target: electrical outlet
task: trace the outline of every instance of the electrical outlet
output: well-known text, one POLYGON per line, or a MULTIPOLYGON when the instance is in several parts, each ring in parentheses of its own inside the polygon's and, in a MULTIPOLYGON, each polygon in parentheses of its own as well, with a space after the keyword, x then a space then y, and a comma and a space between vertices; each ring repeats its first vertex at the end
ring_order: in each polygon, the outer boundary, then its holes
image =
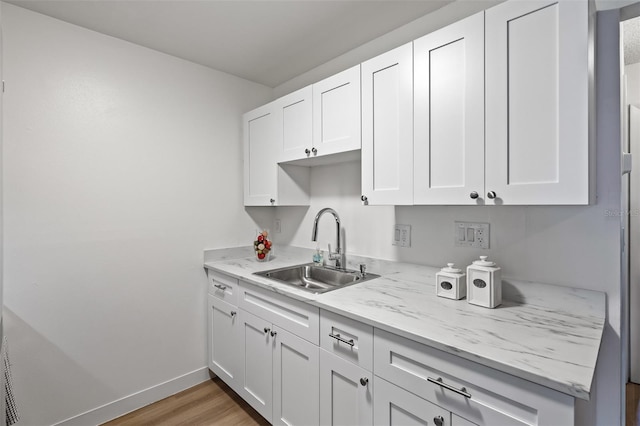
POLYGON ((281 219, 277 219, 277 217, 274 221, 274 228, 275 233, 281 233, 281 219))
POLYGON ((411 247, 411 225, 395 225, 394 230, 394 235, 392 245, 403 247, 411 247))
POLYGON ((479 223, 461 222, 455 221, 454 238, 455 246, 462 247, 467 247, 489 249, 489 223, 479 223))

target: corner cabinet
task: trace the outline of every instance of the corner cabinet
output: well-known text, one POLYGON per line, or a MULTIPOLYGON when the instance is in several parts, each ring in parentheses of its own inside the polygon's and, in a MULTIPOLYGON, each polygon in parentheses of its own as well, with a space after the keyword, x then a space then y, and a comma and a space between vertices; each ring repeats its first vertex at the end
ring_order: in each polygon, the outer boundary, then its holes
POLYGON ((279 154, 283 148, 283 135, 286 135, 289 142, 297 140, 302 131, 292 124, 292 116, 297 117, 297 113, 287 110, 285 103, 275 101, 247 113, 243 115, 244 187, 244 206, 309 205, 309 190, 310 172, 308 168, 292 165, 278 165, 279 154), (282 121, 286 119, 290 127, 284 129, 282 121))
POLYGON ((527 2, 509 1, 486 10, 486 177, 485 190, 493 204, 588 204, 589 200, 589 38, 589 1, 560 0, 544 2, 527 2))
POLYGON ((362 200, 374 205, 408 205, 413 204, 413 84, 413 61, 412 42, 362 63, 362 200))
POLYGON ((277 182, 276 153, 279 136, 277 107, 273 102, 247 113, 243 115, 244 187, 244 204, 248 206, 275 205, 277 193, 277 182))

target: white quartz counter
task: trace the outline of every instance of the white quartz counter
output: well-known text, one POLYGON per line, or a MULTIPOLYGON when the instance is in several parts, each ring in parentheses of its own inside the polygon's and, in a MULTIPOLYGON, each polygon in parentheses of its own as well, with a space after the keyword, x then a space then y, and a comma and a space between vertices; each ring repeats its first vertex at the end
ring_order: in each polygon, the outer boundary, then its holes
POLYGON ((439 268, 350 256, 347 260, 349 268, 357 269, 357 263, 366 263, 368 271, 382 276, 376 279, 318 295, 258 276, 254 272, 310 262, 312 250, 289 247, 279 249, 270 262, 258 262, 252 254, 251 248, 216 250, 205 252, 205 267, 357 320, 413 340, 582 399, 588 400, 605 322, 605 293, 503 278, 503 304, 493 310, 469 304, 464 300, 451 300, 436 296, 435 275, 439 268))

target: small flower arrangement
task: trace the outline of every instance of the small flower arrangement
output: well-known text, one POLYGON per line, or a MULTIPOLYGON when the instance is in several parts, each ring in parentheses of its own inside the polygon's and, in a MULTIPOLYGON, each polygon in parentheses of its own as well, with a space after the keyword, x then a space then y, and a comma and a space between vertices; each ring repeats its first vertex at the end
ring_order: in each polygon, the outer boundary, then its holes
POLYGON ((258 232, 257 236, 254 242, 254 248, 258 261, 268 261, 270 252, 272 247, 272 243, 268 238, 268 230, 262 230, 264 231, 258 232))

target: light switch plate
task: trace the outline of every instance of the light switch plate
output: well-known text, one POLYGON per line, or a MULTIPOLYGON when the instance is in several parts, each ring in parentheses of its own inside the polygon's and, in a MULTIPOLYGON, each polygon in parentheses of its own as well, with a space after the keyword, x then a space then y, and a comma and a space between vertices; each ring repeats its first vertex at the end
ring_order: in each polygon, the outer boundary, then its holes
POLYGON ((403 247, 411 247, 411 225, 400 225, 396 224, 394 228, 394 233, 392 245, 403 247))
POLYGON ((454 231, 454 245, 460 247, 467 247, 489 249, 489 223, 483 223, 461 222, 456 221, 454 231))

